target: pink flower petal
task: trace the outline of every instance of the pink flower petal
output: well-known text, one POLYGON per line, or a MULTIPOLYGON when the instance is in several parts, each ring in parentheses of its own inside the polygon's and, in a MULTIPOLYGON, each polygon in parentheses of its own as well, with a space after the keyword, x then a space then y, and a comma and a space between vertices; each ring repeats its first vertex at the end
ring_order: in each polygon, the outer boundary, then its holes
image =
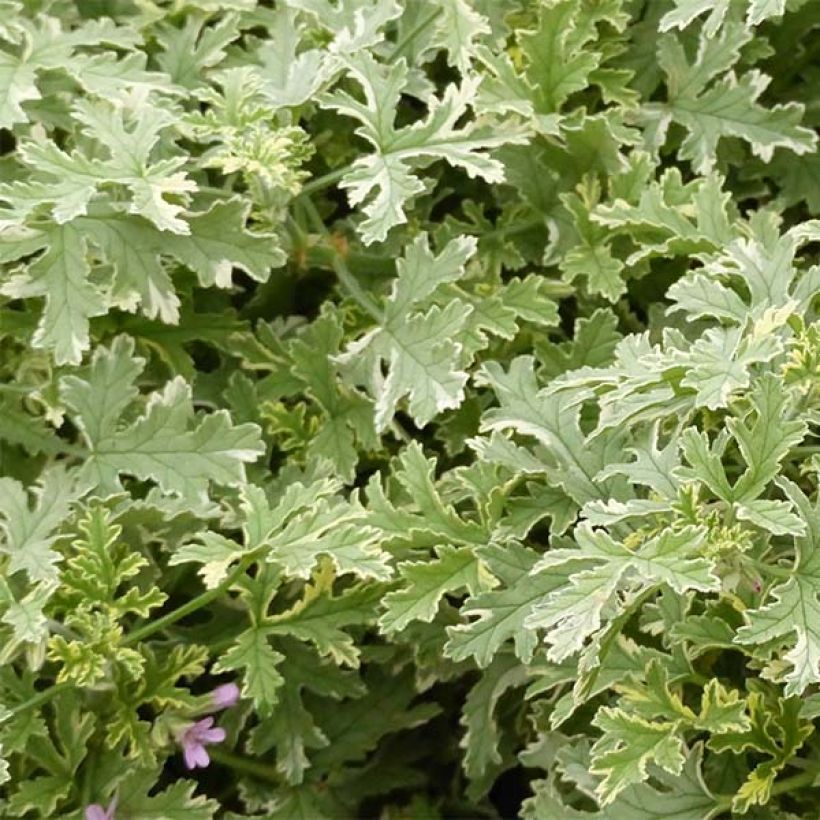
POLYGON ((205 767, 209 765, 210 759, 204 744, 223 742, 226 736, 225 730, 219 727, 213 728, 214 720, 211 715, 188 726, 178 739, 183 751, 185 764, 188 769, 192 769, 196 767, 205 767))
POLYGON ((204 768, 209 765, 210 759, 206 749, 203 745, 199 745, 194 748, 195 765, 199 767, 204 768))
POLYGON ((209 743, 220 743, 224 741, 226 737, 226 733, 224 729, 217 727, 219 728, 209 729, 199 734, 199 740, 209 743))
POLYGON ((223 709, 228 708, 234 705, 238 702, 240 694, 239 688, 235 683, 231 682, 219 686, 211 692, 211 697, 214 709, 223 709))
POLYGON ((115 820, 115 812, 117 804, 117 797, 115 796, 111 801, 107 809, 98 804, 92 804, 86 807, 84 812, 85 820, 115 820))
POLYGON ((185 765, 190 770, 196 768, 197 764, 197 757, 196 752, 201 747, 187 743, 183 748, 185 765))

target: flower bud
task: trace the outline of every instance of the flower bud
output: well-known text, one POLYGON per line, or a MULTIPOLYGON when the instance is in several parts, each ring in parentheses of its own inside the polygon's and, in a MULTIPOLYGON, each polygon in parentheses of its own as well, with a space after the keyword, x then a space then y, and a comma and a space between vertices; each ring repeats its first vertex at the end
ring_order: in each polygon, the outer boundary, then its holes
POLYGON ((219 686, 211 692, 211 696, 213 708, 219 710, 234 706, 239 701, 240 692, 239 688, 235 683, 231 682, 219 686))

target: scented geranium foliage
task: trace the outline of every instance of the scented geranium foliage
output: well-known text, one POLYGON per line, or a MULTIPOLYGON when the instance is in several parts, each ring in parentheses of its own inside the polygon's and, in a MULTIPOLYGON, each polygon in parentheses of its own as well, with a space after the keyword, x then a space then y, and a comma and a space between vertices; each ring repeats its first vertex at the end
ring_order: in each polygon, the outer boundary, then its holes
POLYGON ((619 820, 818 817, 820 810, 820 153, 819 2, 811 0, 1 0, 0 34, 0 817, 36 820, 206 820, 210 818, 494 818, 619 820))

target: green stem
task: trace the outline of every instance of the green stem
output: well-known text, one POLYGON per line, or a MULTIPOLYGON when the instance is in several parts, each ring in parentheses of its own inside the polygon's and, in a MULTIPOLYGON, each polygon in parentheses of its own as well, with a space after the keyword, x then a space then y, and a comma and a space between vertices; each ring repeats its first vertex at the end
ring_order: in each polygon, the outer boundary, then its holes
POLYGON ((712 679, 695 671, 691 671, 687 676, 687 679, 693 683, 700 686, 706 686, 712 679))
MULTIPOLYGON (((397 61, 416 39, 442 12, 442 8, 438 8, 425 18, 400 41, 396 45, 395 49, 387 61, 389 65, 397 61)), ((333 185, 349 172, 351 165, 349 164, 343 167, 333 170, 319 177, 314 178, 303 185, 298 196, 308 196, 333 185)))
POLYGON ((236 642, 236 636, 228 639, 224 639, 213 643, 209 643, 207 647, 208 651, 211 656, 217 656, 228 650, 236 642))
POLYGON ((352 165, 348 164, 341 168, 336 169, 321 176, 315 178, 304 184, 299 192, 298 197, 307 197, 334 184, 344 176, 350 169, 352 165))
POLYGON ((533 228, 541 226, 545 227, 545 218, 540 216, 504 227, 498 227, 484 233, 476 232, 475 235, 482 239, 508 236, 526 232, 533 228))
MULTIPOLYGON (((810 769, 779 781, 773 784, 770 793, 770 799, 779 795, 792 792, 807 786, 811 786, 820 775, 820 769, 816 761, 814 766, 810 769)), ((730 811, 734 799, 734 795, 716 795, 715 799, 720 811, 730 811)))
MULTIPOLYGON (((339 280, 353 299, 379 324, 384 320, 380 310, 374 300, 364 290, 350 272, 341 256, 337 252, 331 262, 333 269, 339 280)), ((301 203, 317 232, 324 237, 329 238, 329 233, 316 207, 310 199, 304 198, 301 203)))
POLYGON ((224 593, 245 573, 248 568, 256 559, 255 554, 251 553, 243 558, 237 566, 223 581, 220 585, 201 594, 176 609, 157 619, 145 624, 141 627, 130 632, 121 644, 127 646, 147 638, 181 619, 206 606, 224 593))
POLYGON ((8 710, 7 717, 10 719, 17 715, 44 704, 62 692, 72 688, 75 684, 72 682, 67 681, 62 683, 54 685, 38 693, 30 699, 19 705, 8 710))
POLYGON ((766 564, 755 560, 754 565, 762 575, 768 575, 775 578, 790 579, 794 574, 794 570, 791 568, 766 564))
MULTIPOLYGON (((358 271, 358 276, 365 276, 369 279, 376 279, 382 277, 393 277, 395 273, 395 261, 384 256, 351 249, 347 254, 347 259, 362 270, 358 271)), ((331 268, 337 252, 333 248, 322 245, 311 245, 306 250, 306 267, 318 267, 331 268)))
POLYGON ((245 773, 265 781, 281 785, 283 780, 282 776, 275 767, 247 758, 217 747, 209 747, 208 752, 212 760, 237 771, 245 773))
POLYGON ((777 782, 772 786, 770 794, 772 797, 805 787, 813 784, 820 774, 820 770, 816 767, 792 776, 777 782))
MULTIPOLYGON (((162 617, 146 624, 128 634, 121 644, 127 646, 145 639, 150 636, 207 605, 219 597, 239 579, 256 559, 255 553, 251 553, 243 558, 237 566, 218 587, 207 591, 162 617)), ((10 718, 46 703, 62 692, 76 686, 75 682, 65 681, 43 690, 28 700, 8 710, 5 717, 10 718)))

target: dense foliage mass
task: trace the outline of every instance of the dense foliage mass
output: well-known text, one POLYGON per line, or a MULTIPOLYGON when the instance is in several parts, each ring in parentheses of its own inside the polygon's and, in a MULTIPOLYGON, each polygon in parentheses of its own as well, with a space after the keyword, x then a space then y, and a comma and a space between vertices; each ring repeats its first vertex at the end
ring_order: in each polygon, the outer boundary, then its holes
POLYGON ((820 264, 820 159, 814 127, 820 125, 820 1, 801 0, 6 0, 0 3, 0 526, 0 815, 5 818, 498 818, 618 820, 817 817, 820 810, 820 501, 820 264))

